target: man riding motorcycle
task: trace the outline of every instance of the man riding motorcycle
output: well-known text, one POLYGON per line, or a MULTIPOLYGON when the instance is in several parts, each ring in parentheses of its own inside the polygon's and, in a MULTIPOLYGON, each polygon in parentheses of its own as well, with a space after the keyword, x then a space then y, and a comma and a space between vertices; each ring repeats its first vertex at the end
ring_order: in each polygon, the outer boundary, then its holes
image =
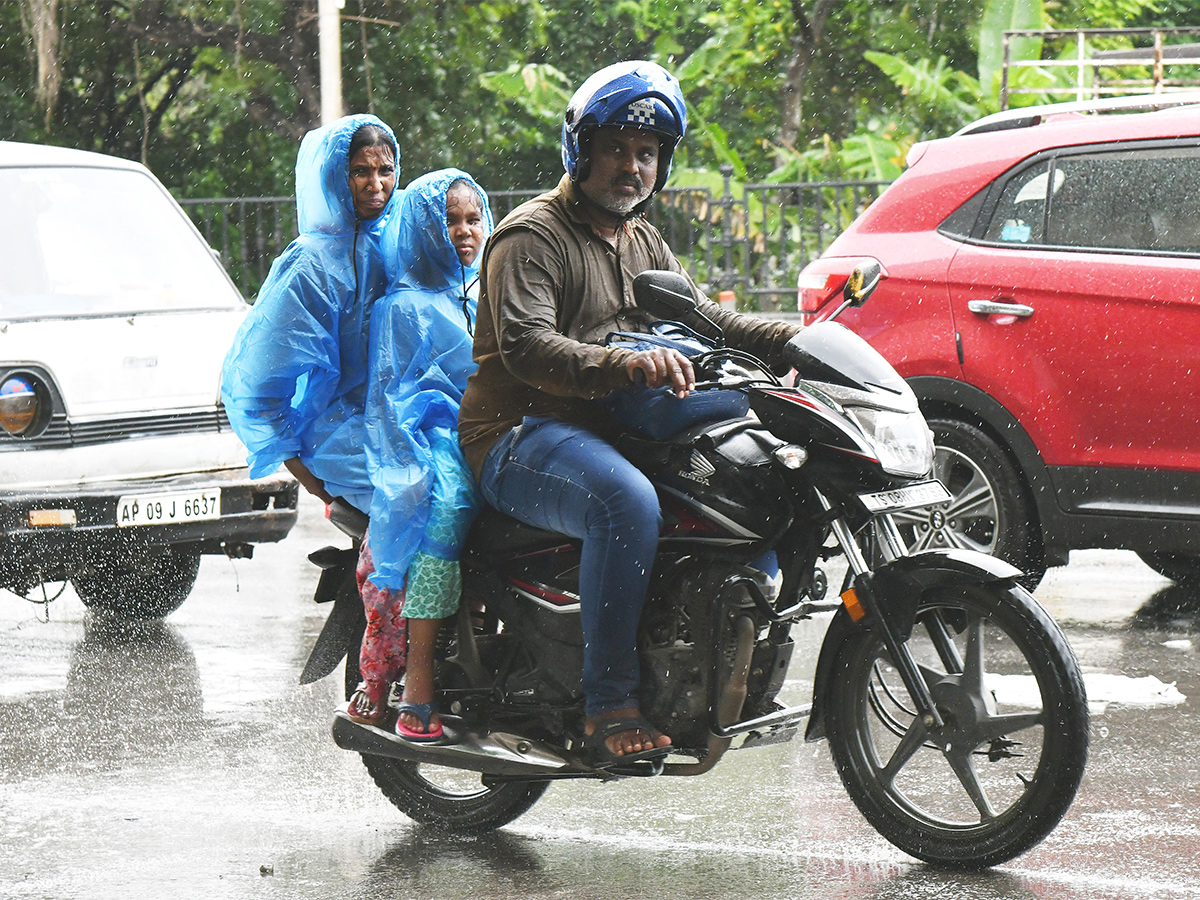
MULTIPOLYGON (((650 388, 668 386, 682 399, 695 386, 691 363, 685 354, 662 346, 642 351, 603 345, 611 332, 648 332, 653 319, 633 301, 633 277, 652 268, 684 272, 659 232, 642 217, 669 175, 673 153, 686 131, 686 106, 677 80, 654 62, 629 61, 604 68, 586 80, 568 103, 562 130, 562 155, 566 174, 555 189, 517 208, 497 226, 484 253, 474 357, 479 367, 464 392, 459 421, 461 446, 487 500, 500 510, 531 525, 582 539, 580 586, 584 640, 585 747, 597 765, 659 757, 669 752, 670 738, 657 732, 640 714, 636 636, 662 523, 659 501, 651 482, 611 445, 615 422, 593 401, 642 381, 650 388)), ((723 329, 727 343, 778 365, 785 343, 799 331, 798 326, 760 320, 722 310, 691 286, 703 313, 723 329)))

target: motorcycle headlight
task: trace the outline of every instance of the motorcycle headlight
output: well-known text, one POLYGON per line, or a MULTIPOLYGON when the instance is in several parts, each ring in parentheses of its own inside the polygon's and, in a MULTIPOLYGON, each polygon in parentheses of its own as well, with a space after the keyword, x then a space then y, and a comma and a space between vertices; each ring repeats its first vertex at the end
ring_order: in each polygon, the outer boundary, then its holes
POLYGON ((863 407, 848 407, 847 411, 851 414, 870 442, 885 472, 894 475, 906 477, 923 477, 933 469, 933 436, 920 412, 902 412, 863 407))

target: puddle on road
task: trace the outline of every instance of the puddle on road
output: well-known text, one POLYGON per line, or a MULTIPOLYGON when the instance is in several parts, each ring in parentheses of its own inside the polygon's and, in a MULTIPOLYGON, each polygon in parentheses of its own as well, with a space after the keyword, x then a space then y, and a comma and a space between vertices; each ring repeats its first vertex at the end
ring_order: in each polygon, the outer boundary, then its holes
MULTIPOLYGON (((1176 706, 1186 702, 1186 697, 1177 688, 1175 682, 1165 683, 1152 675, 1137 677, 1107 673, 1092 672, 1083 674, 1090 712, 1095 715, 1103 714, 1110 705, 1141 709, 1176 706)), ((1040 709, 1041 701, 1035 678, 1031 675, 1008 675, 988 673, 986 677, 988 687, 1001 705, 1029 709, 1040 709)))

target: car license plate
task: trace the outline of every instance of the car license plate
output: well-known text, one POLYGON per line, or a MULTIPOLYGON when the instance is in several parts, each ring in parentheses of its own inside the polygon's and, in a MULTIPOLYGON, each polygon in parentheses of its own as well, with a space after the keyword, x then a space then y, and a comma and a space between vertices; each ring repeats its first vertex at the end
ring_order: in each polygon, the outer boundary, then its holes
POLYGON ((923 507, 949 501, 952 497, 946 488, 939 481, 934 480, 883 492, 859 495, 859 499, 871 513, 879 514, 923 507))
POLYGON ((122 527, 167 524, 220 518, 221 493, 219 488, 196 491, 123 496, 117 500, 117 526, 122 527))

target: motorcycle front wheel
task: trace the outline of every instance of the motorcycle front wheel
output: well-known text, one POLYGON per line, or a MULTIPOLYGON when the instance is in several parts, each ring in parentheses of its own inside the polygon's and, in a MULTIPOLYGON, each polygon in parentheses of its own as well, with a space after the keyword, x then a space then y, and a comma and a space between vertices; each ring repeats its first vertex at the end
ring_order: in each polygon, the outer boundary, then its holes
POLYGON ((829 697, 827 731, 835 764, 850 796, 871 825, 905 853, 929 862, 967 868, 997 865, 1029 850, 1054 828, 1071 805, 1085 769, 1089 734, 1085 690, 1077 662, 1061 630, 1022 587, 996 584, 934 588, 923 596, 907 646, 929 688, 945 726, 935 730, 919 715, 879 635, 865 628, 857 630, 839 649, 831 683, 838 686, 829 697))
MULTIPOLYGON (((546 791, 549 782, 516 782, 489 786, 484 784, 479 773, 397 760, 388 757, 360 754, 363 763, 375 784, 390 802, 411 819, 434 830, 464 836, 478 836, 500 828, 526 812, 546 791)), ((354 643, 347 657, 345 680, 346 698, 350 697, 359 682, 358 641, 354 643)))

